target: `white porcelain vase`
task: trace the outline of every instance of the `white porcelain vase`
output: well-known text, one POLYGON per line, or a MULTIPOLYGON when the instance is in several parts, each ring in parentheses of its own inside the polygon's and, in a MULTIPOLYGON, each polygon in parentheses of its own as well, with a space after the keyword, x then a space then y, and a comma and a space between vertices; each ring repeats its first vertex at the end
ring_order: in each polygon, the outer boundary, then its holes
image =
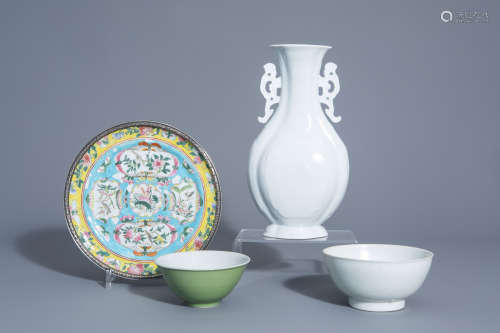
POLYGON ((324 237, 328 235, 322 223, 334 213, 344 196, 348 182, 349 170, 348 154, 345 146, 331 123, 337 123, 342 119, 334 114, 333 101, 339 91, 339 81, 334 63, 326 63, 321 75, 322 59, 330 46, 286 44, 270 45, 278 50, 279 56, 279 66, 281 77, 277 76, 276 67, 271 63, 264 65, 265 72, 262 78, 260 89, 266 100, 264 116, 257 119, 266 125, 254 142, 250 151, 249 172, 249 186, 254 199, 258 207, 271 223, 263 234, 268 237, 287 239, 308 239, 324 237))

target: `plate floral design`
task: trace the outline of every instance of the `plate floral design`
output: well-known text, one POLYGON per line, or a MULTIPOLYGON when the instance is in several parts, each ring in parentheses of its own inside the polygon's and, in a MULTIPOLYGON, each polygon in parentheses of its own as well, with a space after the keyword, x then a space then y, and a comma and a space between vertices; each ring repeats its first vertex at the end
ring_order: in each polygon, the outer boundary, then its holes
POLYGON ((167 247, 173 243, 176 239, 177 231, 170 223, 143 221, 141 222, 127 222, 119 224, 116 228, 114 233, 116 241, 124 246, 133 250, 134 255, 139 256, 147 256, 151 257, 155 256, 160 249, 167 247))
POLYGON ((87 203, 95 218, 105 223, 109 218, 116 218, 120 215, 120 211, 122 207, 121 202, 122 191, 121 191, 119 182, 115 180, 101 179, 95 182, 92 189, 87 197, 87 203))
POLYGON ((197 250, 205 248, 213 236, 219 223, 221 204, 218 176, 208 155, 192 138, 171 126, 160 123, 143 121, 121 124, 103 132, 90 141, 77 156, 70 169, 65 188, 65 207, 67 223, 73 239, 85 255, 103 269, 111 269, 115 275, 131 279, 156 277, 160 275, 154 262, 155 257, 172 252, 197 250))

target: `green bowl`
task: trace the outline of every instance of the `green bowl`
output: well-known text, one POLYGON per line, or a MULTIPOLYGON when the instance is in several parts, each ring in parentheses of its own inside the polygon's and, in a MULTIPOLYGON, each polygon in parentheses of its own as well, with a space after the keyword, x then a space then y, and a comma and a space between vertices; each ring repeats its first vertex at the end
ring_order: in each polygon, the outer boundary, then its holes
POLYGON ((241 278, 243 272, 250 261, 249 257, 240 253, 225 251, 192 251, 190 252, 181 252, 168 254, 157 258, 155 262, 162 274, 167 284, 174 293, 185 301, 189 306, 201 308, 210 308, 218 305, 222 298, 229 294, 241 278))

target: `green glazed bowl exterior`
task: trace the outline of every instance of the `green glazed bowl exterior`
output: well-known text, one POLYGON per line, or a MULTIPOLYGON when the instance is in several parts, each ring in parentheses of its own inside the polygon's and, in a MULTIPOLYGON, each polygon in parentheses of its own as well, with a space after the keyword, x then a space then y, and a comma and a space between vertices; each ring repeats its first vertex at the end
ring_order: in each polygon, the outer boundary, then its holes
POLYGON ((167 284, 174 293, 185 301, 189 306, 206 308, 216 306, 220 300, 229 294, 238 282, 251 259, 247 256, 240 253, 228 251, 216 251, 204 250, 202 251, 193 251, 172 253, 159 257, 155 261, 167 284))
POLYGON ((185 300, 190 306, 204 308, 212 307, 218 305, 221 299, 228 295, 236 285, 240 279, 247 265, 237 267, 217 270, 196 271, 173 269, 159 267, 168 286, 177 296, 185 300))

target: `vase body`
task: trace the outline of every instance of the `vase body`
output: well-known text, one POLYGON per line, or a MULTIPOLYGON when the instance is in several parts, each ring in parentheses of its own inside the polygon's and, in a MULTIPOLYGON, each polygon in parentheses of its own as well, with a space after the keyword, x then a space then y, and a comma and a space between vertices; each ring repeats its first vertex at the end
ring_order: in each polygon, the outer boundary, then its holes
POLYGON ((325 46, 299 45, 276 45, 279 55, 280 78, 275 77, 276 72, 272 64, 265 65, 266 72, 261 83, 261 90, 267 100, 265 117, 259 121, 267 123, 251 147, 249 165, 249 186, 257 206, 271 223, 266 229, 264 236, 288 239, 307 239, 324 237, 328 234, 321 224, 334 213, 344 196, 348 182, 349 172, 348 154, 345 146, 326 115, 335 123, 341 119, 333 115, 333 99, 338 92, 339 87, 338 78, 335 72, 336 66, 332 63, 326 64, 323 77, 320 72, 323 58, 329 47, 325 46), (272 111, 271 105, 279 100, 278 107, 272 111), (277 92, 277 88, 281 88, 281 95, 277 97, 277 92), (322 105, 328 109, 324 112, 322 105))

